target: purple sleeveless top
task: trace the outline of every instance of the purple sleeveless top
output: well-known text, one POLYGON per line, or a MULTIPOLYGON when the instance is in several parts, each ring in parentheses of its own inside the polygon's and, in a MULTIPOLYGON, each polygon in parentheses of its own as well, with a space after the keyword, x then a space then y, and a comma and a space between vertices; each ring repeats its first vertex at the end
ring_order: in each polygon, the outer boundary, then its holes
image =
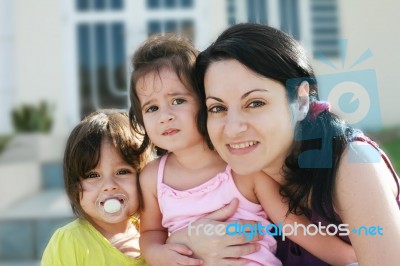
MULTIPOLYGON (((317 258, 297 244, 287 238, 283 242, 280 236, 276 237, 277 243, 277 252, 276 256, 281 260, 284 266, 298 266, 302 265, 311 266, 325 266, 330 265, 317 258)), ((351 141, 358 141, 370 144, 372 146, 380 152, 382 158, 391 172, 396 181, 397 187, 398 192, 396 197, 397 203, 400 210, 400 183, 399 178, 396 173, 389 159, 386 154, 382 151, 376 143, 358 131, 351 139, 351 141)), ((310 215, 309 217, 312 222, 316 224, 320 221, 322 225, 327 225, 330 223, 323 219, 314 211, 310 210, 310 215)), ((345 237, 339 236, 342 240, 350 244, 350 240, 346 235, 345 237)), ((341 223, 340 218, 338 223, 341 223)))

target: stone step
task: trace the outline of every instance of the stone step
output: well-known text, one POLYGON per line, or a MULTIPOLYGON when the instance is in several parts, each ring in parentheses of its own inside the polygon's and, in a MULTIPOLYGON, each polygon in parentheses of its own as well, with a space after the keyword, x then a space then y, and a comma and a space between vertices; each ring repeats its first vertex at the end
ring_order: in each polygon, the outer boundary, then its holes
POLYGON ((40 260, 44 249, 54 231, 58 228, 74 219, 67 197, 62 189, 44 190, 35 195, 17 203, 6 209, 1 211, 0 216, 0 265, 7 263, 24 263, 27 261, 31 261, 35 262, 40 260))
POLYGON ((25 260, 21 261, 15 261, 1 262, 0 260, 0 266, 41 266, 40 261, 36 260, 30 260, 26 261, 25 260))

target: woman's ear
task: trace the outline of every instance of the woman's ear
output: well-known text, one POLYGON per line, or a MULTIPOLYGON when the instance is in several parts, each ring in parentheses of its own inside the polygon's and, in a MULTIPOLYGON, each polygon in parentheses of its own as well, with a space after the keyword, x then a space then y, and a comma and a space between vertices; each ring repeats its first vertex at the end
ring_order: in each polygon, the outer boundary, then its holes
POLYGON ((297 91, 297 103, 298 103, 297 107, 298 107, 296 119, 297 121, 301 121, 306 117, 309 110, 309 83, 306 81, 302 81, 297 91))

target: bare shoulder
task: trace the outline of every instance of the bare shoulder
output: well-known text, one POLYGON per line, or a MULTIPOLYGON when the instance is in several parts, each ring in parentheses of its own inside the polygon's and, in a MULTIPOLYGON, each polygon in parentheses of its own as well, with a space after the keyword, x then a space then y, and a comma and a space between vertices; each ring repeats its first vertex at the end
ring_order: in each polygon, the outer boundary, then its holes
POLYGON ((394 198, 397 194, 397 188, 395 180, 392 174, 382 158, 380 152, 375 149, 371 145, 359 142, 353 142, 348 145, 343 154, 341 160, 337 174, 336 183, 336 195, 340 197, 336 198, 340 200, 342 195, 347 196, 362 194, 357 192, 364 192, 380 190, 386 194, 391 194, 394 198))
POLYGON ((400 264, 400 257, 398 251, 398 247, 400 244, 400 229, 399 225, 400 217, 400 211, 396 201, 397 189, 394 177, 381 157, 379 152, 355 142, 350 144, 343 153, 337 174, 334 192, 334 199, 335 209, 341 218, 344 224, 348 224, 349 228, 352 232, 349 236, 360 264, 377 265, 384 265, 388 264, 395 265, 389 260, 394 260, 400 264), (371 232, 375 235, 379 233, 379 237, 371 238, 370 234, 371 230, 379 230, 371 232))
POLYGON ((140 174, 139 178, 141 187, 145 193, 146 189, 154 192, 156 191, 157 181, 157 177, 160 160, 160 158, 156 158, 147 164, 143 169, 140 174))

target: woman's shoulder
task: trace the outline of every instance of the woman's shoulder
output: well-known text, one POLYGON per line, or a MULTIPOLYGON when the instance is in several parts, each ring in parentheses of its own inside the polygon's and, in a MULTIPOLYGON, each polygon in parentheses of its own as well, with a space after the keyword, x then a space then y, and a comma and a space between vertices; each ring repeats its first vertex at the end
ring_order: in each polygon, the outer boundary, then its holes
POLYGON ((369 144, 364 142, 355 141, 348 144, 342 155, 338 169, 336 178, 334 191, 335 195, 335 203, 341 208, 351 205, 355 206, 358 203, 379 202, 383 199, 382 195, 390 195, 390 197, 396 198, 398 191, 398 187, 395 178, 385 162, 382 158, 382 155, 379 150, 369 144))

